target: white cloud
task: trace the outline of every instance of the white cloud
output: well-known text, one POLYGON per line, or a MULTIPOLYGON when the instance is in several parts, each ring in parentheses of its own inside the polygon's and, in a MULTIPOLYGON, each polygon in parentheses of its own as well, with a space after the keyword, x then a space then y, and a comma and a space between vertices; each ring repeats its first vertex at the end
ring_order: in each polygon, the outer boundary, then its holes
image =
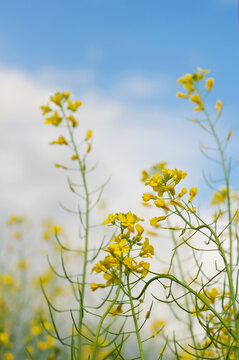
MULTIPOLYGON (((84 135, 87 128, 92 128, 94 132, 93 159, 99 161, 97 177, 97 186, 112 173, 112 180, 105 194, 110 210, 141 210, 141 195, 144 189, 139 180, 141 169, 159 161, 169 160, 171 165, 186 169, 191 169, 191 181, 196 181, 201 171, 199 164, 198 151, 195 145, 196 135, 188 133, 192 131, 191 125, 186 122, 182 124, 179 119, 183 117, 178 110, 155 108, 144 110, 124 104, 111 92, 108 96, 102 95, 100 89, 93 87, 82 94, 84 105, 79 113, 80 126, 80 133, 84 135)), ((0 188, 2 203, 2 215, 6 216, 12 212, 31 214, 35 213, 35 217, 55 213, 63 215, 57 204, 58 200, 68 203, 69 192, 66 183, 66 172, 53 168, 52 163, 66 161, 65 149, 48 146, 48 142, 59 135, 59 129, 45 125, 40 113, 39 106, 47 101, 48 97, 54 90, 51 84, 52 77, 47 85, 47 76, 43 83, 38 76, 31 76, 19 70, 0 67, 0 91, 1 161, 2 174, 0 188)), ((86 74, 85 79, 90 82, 91 77, 86 74)), ((83 72, 79 71, 79 76, 84 77, 83 72)), ((71 76, 68 71, 66 77, 71 76)))

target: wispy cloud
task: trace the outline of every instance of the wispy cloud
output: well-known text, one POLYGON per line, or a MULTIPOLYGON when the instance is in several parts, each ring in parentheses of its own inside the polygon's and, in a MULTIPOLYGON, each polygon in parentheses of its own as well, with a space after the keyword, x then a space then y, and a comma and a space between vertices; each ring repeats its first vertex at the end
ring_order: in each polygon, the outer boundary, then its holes
POLYGON ((162 78, 152 78, 140 75, 133 75, 135 76, 130 76, 120 81, 116 84, 116 90, 120 91, 127 95, 131 97, 151 97, 156 95, 157 96, 161 94, 166 90, 168 90, 168 86, 166 81, 162 78))

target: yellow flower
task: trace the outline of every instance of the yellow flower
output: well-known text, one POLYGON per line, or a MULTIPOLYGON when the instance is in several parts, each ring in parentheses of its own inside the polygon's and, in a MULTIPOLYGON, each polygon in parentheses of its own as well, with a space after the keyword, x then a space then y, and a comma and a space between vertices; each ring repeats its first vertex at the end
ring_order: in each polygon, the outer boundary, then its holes
POLYGON ((53 165, 57 168, 61 168, 65 170, 69 169, 65 166, 57 163, 56 163, 53 165))
POLYGON ((149 175, 147 171, 143 170, 141 172, 141 181, 144 182, 148 179, 149 175))
POLYGON ((159 208, 161 208, 165 210, 166 211, 170 210, 169 209, 169 208, 166 204, 164 199, 158 199, 154 201, 154 204, 159 208))
POLYGON ((122 213, 118 214, 118 219, 123 227, 128 227, 135 224, 138 221, 143 221, 143 219, 138 218, 136 215, 130 212, 126 213, 128 214, 124 214, 122 213))
POLYGON ((227 141, 229 141, 234 132, 233 128, 232 131, 231 129, 227 135, 227 141))
POLYGON ((184 196, 187 192, 187 190, 184 186, 184 188, 182 188, 181 192, 176 196, 179 198, 180 198, 184 196))
POLYGON ((48 334, 46 344, 48 349, 53 347, 55 343, 55 341, 54 337, 53 337, 49 335, 48 334))
POLYGON ((103 225, 105 225, 110 224, 108 223, 114 224, 114 223, 117 218, 117 214, 113 215, 115 214, 109 214, 107 219, 103 221, 103 225))
POLYGON ((217 100, 215 108, 218 112, 220 115, 223 106, 223 102, 219 100, 217 100))
POLYGON ((10 217, 7 221, 7 225, 10 226, 17 224, 22 224, 24 221, 25 220, 24 217, 21 217, 14 215, 10 217))
POLYGON ((212 199, 210 204, 212 205, 222 203, 224 202, 227 196, 227 188, 225 187, 221 187, 220 190, 217 191, 213 193, 212 199))
POLYGON ((7 333, 5 332, 0 332, 0 343, 2 343, 2 344, 7 346, 8 344, 9 346, 9 338, 7 333))
POLYGON ((87 149, 87 153, 89 153, 90 152, 92 147, 90 143, 88 143, 87 149))
POLYGON ((183 170, 178 170, 176 167, 173 171, 173 179, 175 183, 176 184, 177 184, 183 179, 187 176, 187 173, 182 171, 183 170))
POLYGON ((134 265, 136 262, 130 257, 125 257, 123 260, 123 262, 128 268, 133 269, 134 269, 134 265))
POLYGON ((59 225, 53 225, 51 228, 52 233, 57 234, 59 234, 62 230, 61 226, 59 225))
POLYGON ((38 343, 37 341, 37 348, 41 350, 46 350, 48 347, 47 343, 43 341, 39 341, 38 343))
POLYGON ((68 118, 68 119, 72 124, 73 128, 77 127, 78 123, 78 122, 73 115, 70 115, 68 118))
POLYGON ((56 93, 55 95, 50 97, 50 100, 56 104, 56 105, 61 106, 61 103, 63 98, 63 94, 61 93, 56 93))
POLYGON ((37 336, 41 334, 42 332, 42 328, 40 326, 36 325, 34 325, 31 329, 31 331, 32 335, 37 336))
POLYGON ((202 101, 200 95, 196 94, 195 94, 191 96, 190 99, 192 102, 197 104, 200 105, 202 104, 202 101))
POLYGON ((206 295, 207 301, 209 298, 209 302, 213 304, 215 303, 216 296, 217 298, 220 293, 217 288, 213 287, 210 291, 206 291, 206 295))
POLYGON ((66 100, 67 99, 70 97, 71 93, 71 92, 68 91, 64 91, 63 94, 66 100))
POLYGON ((53 115, 50 117, 45 119, 45 124, 51 124, 55 126, 59 126, 62 121, 62 116, 61 118, 56 110, 53 115))
POLYGON ((3 360, 14 360, 14 357, 12 353, 8 352, 6 352, 3 356, 3 360))
POLYGON ((48 105, 46 106, 43 105, 39 108, 41 109, 43 113, 42 114, 43 116, 47 113, 52 111, 50 107, 48 105))
POLYGON ((190 99, 192 102, 197 104, 198 106, 194 108, 194 110, 195 112, 203 110, 203 105, 200 95, 196 94, 195 94, 191 96, 190 99))
POLYGON ((157 199, 157 196, 150 194, 147 193, 143 194, 142 198, 144 202, 147 202, 152 199, 155 200, 157 199))
POLYGON ((74 112, 76 112, 79 107, 82 106, 83 102, 82 104, 82 101, 76 100, 73 104, 70 99, 67 100, 68 104, 68 109, 74 112))
POLYGON ((130 250, 129 246, 126 245, 126 239, 122 239, 119 244, 115 243, 110 244, 104 251, 109 252, 114 256, 121 256, 122 253, 126 253, 130 250))
POLYGON ((188 201, 191 202, 197 194, 197 187, 192 187, 189 192, 190 197, 188 201))
POLYGON ((176 96, 180 98, 188 98, 189 95, 187 94, 185 94, 181 92, 177 92, 176 96))
POLYGON ((31 354, 33 351, 33 350, 32 346, 28 345, 26 347, 27 351, 31 354))
POLYGON ((4 273, 6 274, 0 274, 0 283, 4 285, 10 285, 8 286, 14 285, 15 281, 15 280, 10 274, 4 273))
POLYGON ((68 145, 68 143, 63 136, 59 136, 58 139, 49 143, 50 145, 57 144, 61 145, 65 144, 63 145, 68 145))
POLYGON ((103 284, 90 283, 91 290, 94 291, 95 291, 99 288, 103 288, 106 286, 103 284))
POLYGON ((166 219, 166 216, 161 216, 159 217, 155 217, 151 219, 150 220, 150 224, 151 226, 158 227, 158 222, 159 222, 166 219))
POLYGON ((185 75, 178 79, 177 82, 180 83, 184 84, 184 83, 188 82, 192 82, 193 78, 191 74, 185 74, 185 75))
POLYGON ((86 142, 88 140, 92 137, 93 131, 89 129, 87 132, 85 139, 86 142))
POLYGON ((149 244, 149 239, 147 238, 145 238, 145 241, 143 245, 139 254, 139 256, 144 257, 148 257, 152 258, 152 255, 154 255, 154 248, 153 246, 149 244))
POLYGON ((170 192, 173 197, 175 194, 175 184, 173 183, 171 184, 167 186, 166 186, 165 190, 170 192))
POLYGON ((144 229, 140 224, 136 224, 135 228, 136 228, 137 231, 139 236, 141 236, 143 234, 144 230, 144 229))
POLYGON ((150 266, 150 264, 143 261, 141 261, 137 266, 136 272, 137 271, 139 273, 141 273, 141 277, 144 278, 148 273, 150 266))
POLYGON ((212 78, 208 78, 206 81, 205 89, 208 91, 211 91, 214 85, 214 79, 212 78))

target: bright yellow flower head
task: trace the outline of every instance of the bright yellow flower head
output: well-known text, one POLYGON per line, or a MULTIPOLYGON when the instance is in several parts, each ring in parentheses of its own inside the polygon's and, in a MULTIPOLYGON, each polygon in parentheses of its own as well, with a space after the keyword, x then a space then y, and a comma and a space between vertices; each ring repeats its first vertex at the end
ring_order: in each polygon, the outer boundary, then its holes
POLYGON ((150 220, 150 225, 156 227, 160 226, 158 224, 158 222, 162 221, 166 219, 166 216, 161 216, 159 217, 155 217, 151 219, 150 220))
POLYGON ((195 94, 191 96, 190 99, 192 102, 197 104, 200 105, 202 104, 202 101, 200 95, 196 94, 195 94))
POLYGON ((144 182, 148 179, 149 175, 149 173, 147 172, 148 171, 142 170, 141 175, 141 181, 144 182))
POLYGON ((144 257, 148 257, 152 258, 152 255, 154 255, 154 248, 153 246, 149 244, 149 239, 147 238, 145 238, 145 241, 143 245, 139 254, 139 256, 144 257))
POLYGON ((43 116, 49 112, 51 112, 52 111, 50 107, 47 105, 45 106, 43 105, 39 108, 42 110, 42 114, 43 116))
POLYGON ((106 286, 104 284, 90 283, 91 290, 94 291, 95 291, 99 288, 103 288, 106 286))
POLYGON ((143 201, 147 202, 152 199, 155 200, 157 199, 157 196, 150 194, 147 193, 143 194, 143 198, 142 196, 143 201))
POLYGON ((68 119, 71 123, 73 128, 77 127, 78 123, 78 122, 74 116, 72 115, 71 114, 68 118, 68 119))
POLYGON ((214 83, 214 79, 213 78, 209 78, 206 80, 206 84, 205 89, 208 91, 212 90, 214 83))
POLYGON ((181 192, 176 196, 179 198, 180 198, 184 196, 187 192, 187 190, 184 186, 184 188, 182 188, 181 192))
POLYGON ((45 119, 45 124, 51 124, 55 126, 59 126, 63 119, 62 120, 62 116, 61 118, 56 110, 53 115, 50 117, 45 119))
POLYGON ((61 103, 63 98, 63 94, 61 93, 56 93, 55 95, 50 97, 50 100, 56 104, 56 105, 61 106, 61 103))
POLYGON ((135 227, 138 233, 138 235, 142 236, 141 235, 143 234, 144 230, 144 229, 140 224, 136 224, 136 226, 135 227))
POLYGON ((67 101, 68 102, 68 106, 67 108, 72 111, 75 112, 76 112, 79 107, 82 106, 83 102, 82 104, 82 101, 78 100, 76 100, 73 104, 69 98, 67 101))
POLYGON ((85 138, 85 141, 89 140, 92 136, 93 132, 92 130, 88 130, 85 138))
POLYGON ((109 214, 107 219, 103 221, 103 225, 105 225, 110 224, 108 223, 114 224, 114 223, 117 218, 117 214, 113 215, 115 214, 109 214))
POLYGON ((162 208, 163 210, 168 211, 169 209, 169 208, 166 204, 164 199, 158 199, 154 201, 154 203, 158 208, 162 208))
POLYGON ((55 144, 64 145, 68 145, 68 143, 64 137, 63 136, 59 136, 58 139, 49 143, 51 145, 55 144))
POLYGON ((192 187, 189 192, 190 197, 188 201, 191 202, 192 202, 192 201, 197 194, 197 187, 192 187))
POLYGON ((189 94, 185 94, 181 92, 177 92, 176 96, 180 98, 188 98, 189 96, 189 94))

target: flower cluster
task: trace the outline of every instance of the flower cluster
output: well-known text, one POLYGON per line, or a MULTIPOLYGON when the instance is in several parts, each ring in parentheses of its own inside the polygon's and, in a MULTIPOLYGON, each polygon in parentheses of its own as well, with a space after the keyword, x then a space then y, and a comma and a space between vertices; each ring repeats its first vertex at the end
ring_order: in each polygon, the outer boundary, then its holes
MULTIPOLYGON (((47 113, 47 117, 45 117, 45 124, 52 125, 58 127, 64 123, 68 129, 69 139, 66 139, 63 135, 59 135, 57 139, 50 142, 49 145, 62 145, 67 146, 74 151, 70 158, 72 160, 79 160, 79 155, 78 150, 73 139, 73 133, 74 129, 78 127, 79 123, 77 119, 75 114, 82 105, 82 101, 78 100, 72 101, 70 92, 65 91, 63 92, 58 92, 54 95, 50 97, 50 103, 41 106, 42 114, 44 117, 47 113)), ((86 143, 87 146, 86 153, 90 153, 92 146, 92 141, 91 141, 93 133, 90 128, 86 133, 83 143, 86 143)), ((68 168, 67 166, 60 164, 55 164, 55 167, 60 168, 67 170, 68 168)), ((82 164, 82 169, 84 169, 84 164, 82 164)))
MULTIPOLYGON (((200 81, 201 81, 206 78, 204 77, 211 71, 209 70, 205 70, 200 68, 196 68, 198 69, 191 74, 188 74, 190 73, 184 75, 180 78, 178 79, 178 83, 183 86, 183 87, 186 91, 186 93, 180 92, 177 93, 177 96, 181 98, 190 98, 191 102, 192 102, 197 105, 194 109, 195 112, 204 110, 203 98, 202 97, 199 91, 199 87, 198 86, 200 81)), ((204 88, 206 92, 211 91, 214 85, 214 79, 212 78, 207 78, 205 82, 204 88)), ((218 114, 219 115, 220 115, 222 110, 223 104, 220 100, 217 100, 215 108, 218 114)))
POLYGON ((135 259, 140 258, 151 258, 154 253, 154 248, 149 242, 149 238, 146 237, 143 242, 143 235, 144 229, 138 222, 144 220, 137 217, 134 213, 129 212, 125 214, 121 213, 109 214, 108 218, 102 223, 105 224, 114 225, 120 228, 120 233, 113 238, 108 246, 104 250, 107 254, 105 258, 94 265, 91 272, 102 273, 106 281, 106 285, 91 283, 91 289, 94 291, 99 288, 119 283, 119 271, 122 266, 125 274, 130 273, 139 274, 143 279, 148 273, 150 264, 142 260, 138 261, 135 259), (133 251, 134 256, 130 255, 133 251))
MULTIPOLYGON (((164 210, 166 214, 170 211, 170 206, 184 210, 186 210, 192 213, 196 211, 195 207, 190 207, 189 205, 193 200, 197 193, 197 187, 192 187, 189 191, 189 195, 188 201, 186 204, 182 199, 183 197, 188 191, 184 186, 180 192, 176 194, 175 186, 179 184, 179 182, 186 177, 187 173, 177 169, 168 169, 162 168, 160 176, 158 171, 151 177, 146 180, 145 185, 151 187, 154 193, 144 193, 142 198, 145 203, 150 202, 148 201, 153 200, 156 207, 164 210), (165 193, 167 197, 164 198, 165 193)), ((158 216, 160 217, 155 217, 150 220, 150 225, 157 227, 159 222, 166 219, 166 216, 158 216)))

